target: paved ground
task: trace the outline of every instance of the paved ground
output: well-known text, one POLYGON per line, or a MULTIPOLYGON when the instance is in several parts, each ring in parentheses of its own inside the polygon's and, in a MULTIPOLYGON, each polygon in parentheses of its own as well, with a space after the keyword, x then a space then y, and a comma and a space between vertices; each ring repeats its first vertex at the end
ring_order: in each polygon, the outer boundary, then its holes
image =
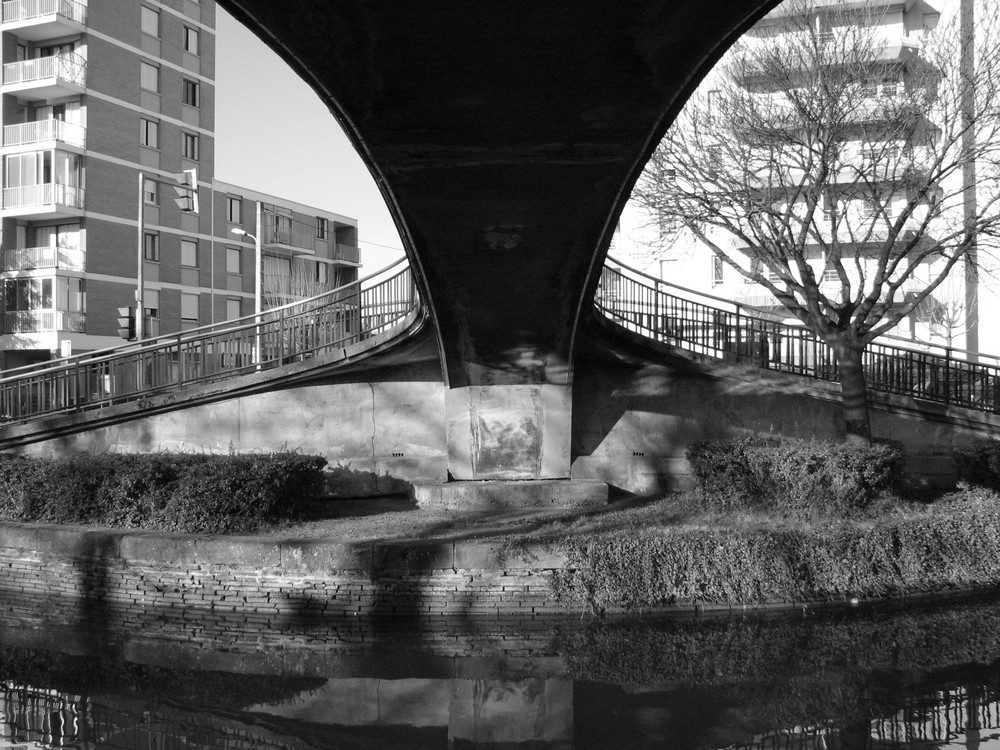
POLYGON ((457 511, 420 509, 406 496, 364 499, 315 501, 310 507, 307 518, 301 522, 266 530, 268 534, 278 533, 290 536, 358 541, 410 539, 419 540, 452 540, 517 535, 549 530, 586 530, 615 524, 638 509, 651 504, 648 500, 630 497, 617 498, 601 509, 569 509, 457 511))

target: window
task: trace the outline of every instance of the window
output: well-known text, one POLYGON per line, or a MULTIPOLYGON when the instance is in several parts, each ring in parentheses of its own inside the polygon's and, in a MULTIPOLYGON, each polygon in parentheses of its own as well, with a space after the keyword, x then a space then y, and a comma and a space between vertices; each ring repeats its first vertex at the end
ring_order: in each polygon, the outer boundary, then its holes
POLYGON ((195 160, 199 160, 199 137, 195 134, 184 132, 182 135, 182 156, 188 159, 195 160))
POLYGON ((182 324, 188 325, 197 324, 199 319, 199 310, 200 294, 181 293, 181 316, 182 324))
POLYGON ((329 268, 326 263, 318 262, 316 264, 316 282, 320 284, 327 284, 329 280, 329 268))
POLYGON ((316 237, 320 239, 326 239, 327 235, 328 225, 327 219, 322 217, 317 217, 316 222, 316 237))
POLYGON ((186 52, 196 55, 198 54, 198 31, 190 27, 185 27, 184 32, 183 45, 186 52))
POLYGON ((715 113, 718 108, 721 97, 721 93, 717 88, 712 90, 708 91, 706 102, 708 115, 711 116, 715 113))
POLYGON ((56 299, 57 309, 72 312, 84 312, 86 309, 86 300, 84 280, 77 278, 61 278, 57 280, 56 299))
POLYGON ((160 305, 159 298, 159 291, 146 289, 143 295, 144 299, 143 301, 145 316, 152 318, 158 318, 160 305))
POLYGON ((227 197, 227 218, 230 223, 242 223, 242 200, 238 197, 227 197))
POLYGON ((151 205, 159 205, 158 194, 158 184, 152 180, 146 179, 144 182, 143 197, 144 203, 151 205))
POLYGON ((272 224, 267 241, 278 244, 291 244, 292 240, 292 216, 275 213, 272 216, 272 224))
POLYGON ((53 279, 49 278, 4 279, 4 294, 5 308, 7 312, 53 309, 53 279))
POLYGON ((181 266, 196 267, 198 264, 198 246, 196 241, 181 239, 181 266))
POLYGON ((143 245, 144 253, 144 259, 148 261, 158 262, 160 258, 159 239, 159 234, 145 233, 143 245))
POLYGON ((140 65, 140 84, 142 89, 150 92, 159 93, 159 67, 141 60, 140 65))
POLYGON ((160 25, 160 17, 159 12, 143 5, 141 8, 141 32, 153 37, 159 37, 160 25))
POLYGON ((241 317, 242 308, 240 299, 226 299, 226 320, 232 320, 241 317))
POLYGON ((183 79, 182 86, 182 100, 184 104, 193 107, 200 107, 200 87, 198 82, 187 79, 183 79))
POLYGON ((159 123, 156 121, 144 119, 140 119, 140 141, 141 145, 154 149, 159 148, 158 135, 159 123))
POLYGON ((240 248, 230 247, 227 250, 227 273, 237 275, 242 273, 242 254, 240 248))
POLYGON ((80 225, 76 223, 69 224, 37 226, 32 230, 34 247, 53 247, 69 249, 80 249, 80 225))
POLYGON ((712 284, 717 285, 722 284, 724 280, 724 265, 723 260, 720 256, 716 255, 712 257, 712 284))

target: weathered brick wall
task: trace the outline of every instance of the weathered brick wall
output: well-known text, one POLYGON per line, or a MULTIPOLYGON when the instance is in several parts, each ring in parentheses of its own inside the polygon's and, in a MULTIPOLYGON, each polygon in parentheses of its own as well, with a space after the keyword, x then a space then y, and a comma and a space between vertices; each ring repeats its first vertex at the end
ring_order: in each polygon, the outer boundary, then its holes
POLYGON ((274 623, 341 616, 423 619, 441 616, 539 618, 581 612, 582 602, 555 601, 551 576, 565 561, 538 550, 529 555, 534 559, 500 563, 489 544, 467 542, 408 545, 381 543, 345 544, 314 541, 243 538, 218 539, 158 534, 92 531, 28 524, 0 524, 0 591, 10 613, 20 599, 57 597, 70 615, 93 616, 100 613, 139 617, 148 608, 249 615, 274 623))

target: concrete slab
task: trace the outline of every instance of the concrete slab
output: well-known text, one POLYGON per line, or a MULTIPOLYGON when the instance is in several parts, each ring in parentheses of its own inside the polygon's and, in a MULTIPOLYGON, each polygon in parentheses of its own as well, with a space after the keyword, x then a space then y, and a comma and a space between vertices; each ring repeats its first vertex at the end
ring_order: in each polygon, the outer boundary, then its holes
POLYGON ((510 481, 490 480, 485 481, 463 481, 447 483, 414 483, 413 488, 413 497, 418 507, 427 508, 466 510, 471 509, 485 510, 557 507, 561 508, 594 507, 608 504, 608 484, 597 480, 516 480, 510 481))

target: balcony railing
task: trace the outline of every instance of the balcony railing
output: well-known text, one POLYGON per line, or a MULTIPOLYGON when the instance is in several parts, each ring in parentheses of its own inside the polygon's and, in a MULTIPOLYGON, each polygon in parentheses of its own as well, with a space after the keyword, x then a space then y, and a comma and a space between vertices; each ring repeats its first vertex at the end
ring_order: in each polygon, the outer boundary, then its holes
POLYGON ((335 250, 334 259, 336 260, 354 263, 359 263, 359 247, 337 243, 335 250))
POLYGON ((3 66, 3 84, 8 85, 28 83, 54 78, 74 84, 82 87, 86 85, 86 60, 77 53, 62 53, 57 55, 10 63, 3 66))
POLYGON ((86 146, 86 130, 81 126, 52 118, 43 120, 28 122, 5 126, 3 130, 3 146, 16 146, 31 145, 55 141, 82 148, 86 146))
POLYGON ((276 225, 265 218, 262 240, 263 245, 280 245, 314 251, 316 238, 315 230, 308 228, 302 229, 291 227, 276 225))
POLYGON ((84 312, 75 312, 56 310, 29 310, 8 312, 4 313, 4 333, 11 334, 18 334, 62 331, 78 333, 84 333, 86 316, 84 312))
POLYGON ((16 271, 53 268, 78 271, 85 271, 85 253, 82 249, 50 246, 50 247, 15 248, 6 250, 3 255, 3 271, 16 271))
POLYGON ((21 22, 52 15, 57 15, 78 23, 85 24, 87 16, 87 4, 71 0, 5 0, 2 7, 2 23, 8 23, 21 22))
POLYGON ((29 208, 42 206, 55 205, 67 206, 75 208, 83 208, 84 192, 82 188, 54 183, 38 185, 4 188, 3 193, 3 209, 29 208))

